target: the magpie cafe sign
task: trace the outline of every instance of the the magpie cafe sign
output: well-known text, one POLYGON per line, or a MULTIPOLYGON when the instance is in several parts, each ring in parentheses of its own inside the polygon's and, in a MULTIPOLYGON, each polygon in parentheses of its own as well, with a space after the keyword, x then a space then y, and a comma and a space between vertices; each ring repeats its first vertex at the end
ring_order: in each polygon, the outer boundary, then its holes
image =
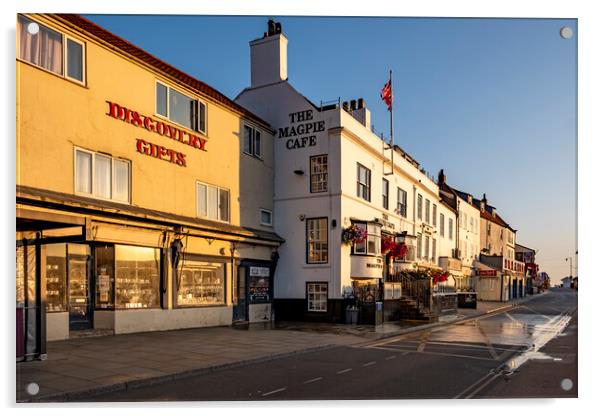
MULTIPOLYGON (((141 114, 111 101, 105 101, 108 105, 108 111, 106 115, 132 125, 160 135, 189 146, 197 150, 206 151, 206 144, 207 140, 193 134, 170 124, 141 114)), ((136 150, 140 153, 184 167, 186 167, 186 156, 185 154, 140 138, 136 138, 136 150)))
POLYGON ((497 270, 493 269, 480 269, 477 271, 477 275, 480 276, 491 276, 495 277, 497 274, 497 270))
POLYGON ((313 121, 313 110, 305 110, 303 111, 289 113, 288 116, 291 124, 289 126, 278 128, 278 138, 287 138, 286 143, 287 149, 298 149, 316 145, 316 137, 315 133, 321 132, 325 130, 325 121, 313 121))

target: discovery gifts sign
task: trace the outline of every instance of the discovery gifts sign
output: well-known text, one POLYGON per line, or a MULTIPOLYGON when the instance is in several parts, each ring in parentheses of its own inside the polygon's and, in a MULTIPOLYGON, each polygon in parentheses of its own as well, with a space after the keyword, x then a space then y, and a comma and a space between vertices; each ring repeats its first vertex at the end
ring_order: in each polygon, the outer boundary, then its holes
MULTIPOLYGON (((106 115, 125 122, 134 126, 139 127, 202 151, 206 151, 206 144, 207 140, 165 122, 141 114, 111 101, 106 101, 109 107, 106 115)), ((148 141, 137 137, 136 142, 136 150, 140 153, 173 163, 179 166, 186 167, 186 156, 185 154, 148 141)))

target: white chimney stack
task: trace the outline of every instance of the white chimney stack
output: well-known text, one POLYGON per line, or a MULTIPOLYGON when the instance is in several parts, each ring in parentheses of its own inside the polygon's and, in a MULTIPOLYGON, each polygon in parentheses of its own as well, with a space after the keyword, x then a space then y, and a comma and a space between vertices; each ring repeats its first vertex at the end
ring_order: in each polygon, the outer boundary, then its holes
POLYGON ((288 40, 281 32, 281 25, 271 20, 268 23, 268 32, 265 33, 263 38, 255 40, 250 42, 251 56, 251 87, 253 88, 287 80, 288 76, 287 71, 287 48, 288 40))

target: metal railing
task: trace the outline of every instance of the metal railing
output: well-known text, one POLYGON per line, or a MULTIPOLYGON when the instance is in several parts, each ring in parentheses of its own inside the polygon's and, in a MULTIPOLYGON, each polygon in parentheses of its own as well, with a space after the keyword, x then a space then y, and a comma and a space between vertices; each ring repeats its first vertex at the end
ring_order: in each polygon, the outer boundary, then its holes
POLYGON ((431 294, 430 281, 427 279, 416 279, 415 277, 403 274, 401 277, 402 289, 402 295, 409 297, 417 301, 419 307, 430 308, 431 302, 431 294))

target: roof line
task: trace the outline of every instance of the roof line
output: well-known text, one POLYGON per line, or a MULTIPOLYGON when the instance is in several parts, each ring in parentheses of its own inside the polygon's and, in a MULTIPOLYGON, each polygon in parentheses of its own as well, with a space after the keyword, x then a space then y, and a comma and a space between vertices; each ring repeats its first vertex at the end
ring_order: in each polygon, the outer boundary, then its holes
POLYGON ((111 32, 88 19, 78 14, 59 14, 50 14, 50 16, 55 16, 62 21, 84 32, 90 36, 101 40, 105 42, 127 55, 145 63, 161 73, 176 80, 203 95, 211 97, 216 101, 237 112, 271 129, 271 125, 267 122, 244 107, 238 104, 216 89, 184 72, 135 45, 123 38, 111 32))

